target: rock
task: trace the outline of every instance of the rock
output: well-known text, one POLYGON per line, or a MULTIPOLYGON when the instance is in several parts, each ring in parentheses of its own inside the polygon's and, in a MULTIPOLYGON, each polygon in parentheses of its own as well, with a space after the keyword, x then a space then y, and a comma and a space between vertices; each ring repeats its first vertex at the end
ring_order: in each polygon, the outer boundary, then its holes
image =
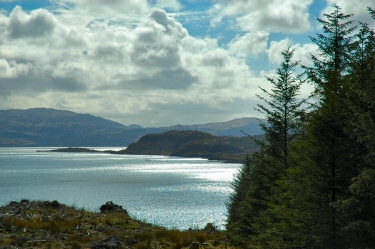
POLYGON ((109 212, 113 212, 115 211, 120 212, 126 214, 128 214, 126 210, 122 208, 123 207, 115 204, 111 201, 110 202, 106 202, 105 204, 100 207, 100 212, 102 213, 109 212))
POLYGON ((20 202, 20 204, 29 204, 30 202, 30 201, 26 199, 22 199, 20 202))
POLYGON ((62 208, 60 207, 64 206, 57 201, 55 200, 51 202, 49 201, 42 202, 41 205, 44 207, 49 207, 55 209, 62 208))
POLYGON ((120 242, 116 236, 112 236, 105 239, 94 243, 91 247, 91 249, 112 249, 119 248, 120 244, 120 242))
POLYGON ((51 207, 54 208, 60 208, 61 206, 61 205, 58 201, 54 200, 53 202, 52 200, 51 207))
POLYGON ((10 206, 18 206, 18 202, 14 201, 12 201, 7 205, 10 206))
POLYGON ((200 249, 200 243, 198 242, 192 242, 189 248, 192 249, 200 249))

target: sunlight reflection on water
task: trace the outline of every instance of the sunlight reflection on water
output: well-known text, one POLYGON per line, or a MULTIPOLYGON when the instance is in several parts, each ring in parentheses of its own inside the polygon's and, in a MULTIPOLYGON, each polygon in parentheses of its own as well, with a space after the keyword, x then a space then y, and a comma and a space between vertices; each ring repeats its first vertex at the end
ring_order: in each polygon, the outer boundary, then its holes
MULTIPOLYGON (((0 204, 4 205, 10 201, 23 199, 56 200, 71 205, 97 211, 102 204, 110 200, 124 207, 135 217, 171 228, 186 229, 190 227, 203 227, 206 223, 211 222, 224 229, 226 214, 226 209, 225 205, 231 192, 230 183, 239 168, 240 164, 229 164, 197 158, 182 158, 162 156, 120 155, 83 153, 61 153, 35 152, 39 150, 47 150, 53 148, 0 148, 0 204)), ((118 150, 123 148, 101 148, 98 150, 118 150)))

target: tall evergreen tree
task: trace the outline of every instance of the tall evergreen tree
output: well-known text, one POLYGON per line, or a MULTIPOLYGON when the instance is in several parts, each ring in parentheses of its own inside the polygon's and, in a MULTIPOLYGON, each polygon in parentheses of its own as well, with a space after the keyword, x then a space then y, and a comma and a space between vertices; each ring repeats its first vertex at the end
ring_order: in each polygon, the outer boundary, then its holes
POLYGON ((352 47, 352 42, 353 36, 351 36, 356 27, 353 26, 353 23, 350 19, 352 15, 347 15, 341 12, 341 8, 336 4, 333 11, 328 14, 324 14, 324 18, 317 18, 318 22, 322 25, 323 34, 317 34, 317 37, 311 37, 311 39, 318 47, 320 51, 320 56, 318 57, 312 55, 314 66, 309 68, 305 66, 310 79, 315 85, 317 100, 321 102, 322 104, 333 101, 340 97, 344 94, 344 90, 343 79, 348 69, 352 47))
POLYGON ((263 103, 257 104, 257 110, 266 116, 267 124, 262 124, 262 128, 265 133, 266 139, 266 143, 262 146, 267 146, 269 150, 270 155, 276 159, 282 164, 284 169, 288 168, 288 148, 290 143, 301 130, 301 121, 305 113, 301 108, 305 101, 297 98, 302 82, 301 75, 295 75, 298 62, 291 60, 295 51, 289 48, 282 52, 284 60, 276 71, 277 79, 267 77, 268 82, 271 83, 272 89, 268 91, 261 87, 260 88, 264 95, 265 96, 257 95, 257 96, 263 103))
POLYGON ((245 233, 249 233, 243 223, 245 215, 243 204, 246 198, 247 192, 249 191, 251 184, 251 178, 250 180, 251 172, 251 166, 253 163, 254 157, 247 156, 245 163, 242 167, 239 173, 232 183, 232 187, 235 191, 230 197, 230 199, 227 205, 228 212, 227 223, 226 227, 228 236, 233 244, 242 245, 243 241, 242 236, 245 233))
POLYGON ((315 84, 318 109, 312 113, 309 119, 309 123, 306 128, 306 135, 295 153, 295 165, 289 170, 289 174, 284 183, 290 189, 290 201, 303 200, 301 204, 296 205, 293 216, 298 218, 296 226, 306 233, 311 234, 305 241, 300 241, 300 245, 315 248, 343 248, 343 241, 340 230, 344 224, 344 220, 338 213, 334 206, 338 200, 344 199, 349 196, 349 187, 352 177, 358 175, 358 147, 354 139, 349 136, 345 130, 350 116, 350 112, 346 103, 347 94, 351 86, 345 79, 349 71, 350 56, 353 48, 353 38, 351 34, 355 28, 350 20, 350 16, 342 13, 340 7, 336 6, 332 12, 324 15, 324 19, 317 19, 322 24, 323 34, 318 34, 312 41, 317 44, 321 52, 320 57, 313 57, 314 67, 306 68, 310 80, 315 84), (291 186, 287 181, 295 181, 297 186, 291 186), (305 189, 304 193, 299 192, 301 188, 305 189))
MULTIPOLYGON (((375 243, 375 213, 373 208, 375 192, 374 184, 375 180, 375 95, 370 93, 375 93, 375 32, 369 28, 367 24, 362 23, 361 28, 356 37, 354 52, 351 59, 350 70, 346 80, 350 83, 351 88, 347 95, 348 99, 347 104, 350 108, 351 114, 351 118, 346 130, 347 134, 354 138, 358 144, 360 160, 357 166, 360 171, 359 175, 353 178, 352 184, 349 187, 349 197, 338 202, 335 206, 345 218, 345 224, 342 231, 346 239, 346 248, 371 248, 375 243)), ((370 9, 371 14, 374 16, 374 11, 370 9)))
POLYGON ((277 79, 267 78, 272 87, 271 92, 261 88, 265 96, 257 96, 264 102, 257 105, 257 109, 265 115, 267 119, 267 123, 262 126, 265 133, 265 142, 260 142, 261 146, 260 152, 254 154, 250 161, 249 159, 234 183, 235 191, 231 198, 228 208, 229 214, 227 228, 228 234, 232 242, 239 244, 242 248, 257 248, 260 246, 268 249, 272 243, 269 232, 269 227, 273 222, 273 216, 270 210, 270 206, 274 197, 278 191, 275 182, 283 175, 288 165, 289 144, 295 137, 300 130, 300 123, 304 113, 302 110, 303 100, 298 100, 297 98, 302 81, 295 73, 298 63, 292 60, 294 50, 288 49, 282 53, 284 60, 277 72, 277 79))
MULTIPOLYGON (((349 248, 365 249, 374 247, 375 239, 375 212, 373 206, 375 202, 375 96, 375 40, 375 32, 363 23, 356 36, 351 36, 355 29, 350 19, 350 15, 343 14, 337 5, 333 11, 318 20, 322 25, 324 32, 311 40, 318 45, 321 52, 320 57, 312 57, 314 64, 311 68, 305 67, 308 77, 315 85, 316 109, 308 117, 303 133, 293 140, 293 132, 289 132, 285 122, 287 115, 283 115, 285 95, 285 68, 288 68, 288 50, 283 53, 285 61, 277 72, 279 77, 277 81, 268 78, 274 88, 269 92, 262 89, 266 96, 261 98, 266 105, 259 104, 258 109, 266 114, 269 125, 263 126, 266 138, 260 150, 244 167, 235 185, 235 191, 228 211, 233 211, 228 222, 228 229, 243 248, 349 248)), ((375 19, 375 11, 370 9, 370 12, 375 19)), ((300 118, 296 112, 290 115, 300 118)), ((298 107, 303 105, 296 101, 298 107)))
MULTIPOLYGON (((375 95, 370 93, 375 93, 375 32, 369 28, 367 24, 362 23, 360 31, 356 36, 356 40, 354 44, 354 51, 351 60, 349 73, 346 78, 350 89, 347 94, 347 104, 351 113, 350 117, 351 117, 347 133, 351 135, 361 144, 367 149, 367 153, 375 153, 375 95)), ((367 155, 368 164, 372 164, 375 163, 375 154, 371 155, 367 155)), ((375 14, 372 10, 372 12, 375 19, 375 14)))

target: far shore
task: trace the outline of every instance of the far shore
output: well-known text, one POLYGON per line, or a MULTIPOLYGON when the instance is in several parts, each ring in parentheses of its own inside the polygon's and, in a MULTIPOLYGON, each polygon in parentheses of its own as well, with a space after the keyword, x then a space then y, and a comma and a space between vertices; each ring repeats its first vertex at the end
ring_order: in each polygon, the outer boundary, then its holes
MULTIPOLYGON (((55 149, 49 150, 37 150, 37 152, 55 152, 76 153, 94 153, 113 154, 117 154, 122 155, 126 154, 131 155, 142 155, 144 154, 139 154, 129 153, 124 149, 118 151, 110 150, 106 150, 102 151, 98 150, 85 148, 81 147, 66 147, 64 148, 55 149)), ((223 158, 218 158, 206 157, 199 155, 200 156, 190 155, 186 158, 202 158, 215 161, 220 161, 226 163, 243 163, 244 159, 237 157, 231 158, 227 157, 223 158)), ((163 155, 166 156, 170 156, 168 155, 163 155)))

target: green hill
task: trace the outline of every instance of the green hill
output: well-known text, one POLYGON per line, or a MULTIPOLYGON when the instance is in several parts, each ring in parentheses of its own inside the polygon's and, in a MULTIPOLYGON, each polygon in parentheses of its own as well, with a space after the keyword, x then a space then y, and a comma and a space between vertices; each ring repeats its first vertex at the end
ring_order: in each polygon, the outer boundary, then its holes
POLYGON ((125 150, 121 153, 130 154, 163 155, 187 157, 200 157, 215 160, 219 160, 242 163, 247 154, 255 152, 258 147, 254 140, 248 137, 218 136, 214 136, 210 134, 196 131, 169 131, 164 133, 144 135, 138 142, 132 144, 125 150))

